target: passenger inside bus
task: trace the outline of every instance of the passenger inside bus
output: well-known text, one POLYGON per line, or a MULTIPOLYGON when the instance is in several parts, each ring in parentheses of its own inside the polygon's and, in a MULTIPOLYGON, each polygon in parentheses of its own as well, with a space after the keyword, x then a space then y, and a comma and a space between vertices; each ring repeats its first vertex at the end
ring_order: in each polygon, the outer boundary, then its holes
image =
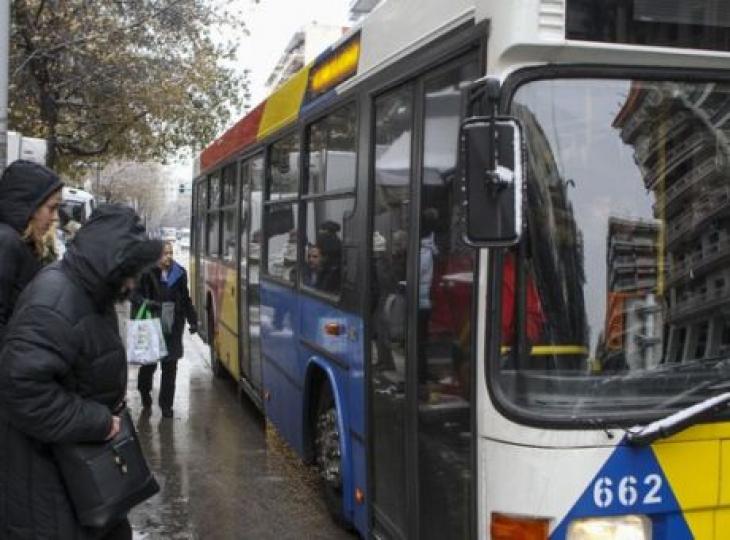
MULTIPOLYGON (((423 211, 421 224, 420 239, 419 268, 418 317, 418 336, 429 336, 429 324, 432 308, 432 290, 435 260, 439 253, 435 239, 435 234, 438 217, 438 211, 434 208, 428 208, 423 211)), ((426 346, 427 342, 425 339, 419 339, 417 353, 419 361, 419 383, 428 383, 429 375, 428 362, 426 346)))
POLYGON ((342 243, 338 235, 341 226, 333 221, 326 221, 319 225, 315 242, 307 245, 306 259, 302 271, 302 285, 332 294, 339 294, 341 287, 341 273, 342 243))
POLYGON ((305 286, 331 293, 338 293, 340 286, 339 266, 333 263, 330 259, 331 255, 325 255, 325 251, 321 245, 316 244, 307 246, 307 258, 302 281, 305 286))

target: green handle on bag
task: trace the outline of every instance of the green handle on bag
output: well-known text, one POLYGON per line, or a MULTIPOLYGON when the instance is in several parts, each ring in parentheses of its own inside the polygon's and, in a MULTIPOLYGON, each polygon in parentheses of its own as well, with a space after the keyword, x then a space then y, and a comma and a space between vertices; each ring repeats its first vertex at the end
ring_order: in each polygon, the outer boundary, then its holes
POLYGON ((150 319, 150 313, 148 309, 147 308, 147 300, 144 300, 142 304, 137 312, 135 318, 134 316, 134 320, 150 319))

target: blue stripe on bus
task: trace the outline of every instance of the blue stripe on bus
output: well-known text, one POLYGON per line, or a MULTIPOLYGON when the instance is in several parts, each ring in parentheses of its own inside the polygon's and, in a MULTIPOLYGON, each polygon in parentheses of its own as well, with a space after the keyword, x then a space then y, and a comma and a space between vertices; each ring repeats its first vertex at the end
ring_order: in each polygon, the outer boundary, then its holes
MULTIPOLYGON (((364 327, 361 319, 321 300, 265 279, 261 281, 261 340, 263 364, 263 387, 269 398, 264 403, 267 416, 290 446, 303 457, 306 445, 309 394, 309 381, 314 369, 323 372, 330 383, 338 412, 342 446, 343 513, 363 536, 367 536, 368 522, 366 505, 354 503, 354 488, 359 488, 366 492, 367 470, 366 465, 364 351, 363 341, 364 327), (325 323, 338 323, 343 331, 339 335, 329 335, 324 332, 325 323)), ((317 396, 311 396, 315 405, 317 396)))

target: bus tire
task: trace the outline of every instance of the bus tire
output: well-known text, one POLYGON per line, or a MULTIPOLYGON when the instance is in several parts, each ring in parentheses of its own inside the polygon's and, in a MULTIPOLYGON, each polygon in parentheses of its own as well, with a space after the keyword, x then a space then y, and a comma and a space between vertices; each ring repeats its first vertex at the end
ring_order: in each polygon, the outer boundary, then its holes
POLYGON ((343 506, 341 440, 341 436, 337 419, 337 412, 330 385, 324 383, 319 398, 314 423, 314 443, 315 461, 320 478, 325 501, 329 512, 333 520, 342 527, 349 528, 350 524, 345 518, 343 512, 343 506))
POLYGON ((213 374, 216 378, 223 378, 225 374, 225 370, 222 363, 218 358, 212 341, 211 341, 209 345, 210 351, 210 360, 211 370, 213 374))
POLYGON ((222 378, 224 375, 224 368, 216 353, 214 343, 214 327, 213 322, 209 316, 208 325, 208 338, 210 361, 211 371, 216 378, 222 378))

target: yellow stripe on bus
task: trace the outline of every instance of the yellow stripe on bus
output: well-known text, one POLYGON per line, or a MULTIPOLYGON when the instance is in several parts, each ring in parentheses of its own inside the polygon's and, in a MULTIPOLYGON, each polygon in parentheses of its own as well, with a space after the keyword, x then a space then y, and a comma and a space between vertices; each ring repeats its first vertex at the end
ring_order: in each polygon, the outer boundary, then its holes
POLYGON ((287 124, 297 120, 301 104, 308 84, 309 66, 307 66, 293 76, 278 89, 267 99, 256 138, 260 139, 274 132, 287 124))
POLYGON ((720 441, 672 442, 671 438, 652 444, 652 450, 668 482, 694 538, 710 540, 717 537, 714 533, 715 522, 714 515, 718 505, 721 493, 720 484, 721 464, 720 441))
MULTIPOLYGON (((536 345, 531 348, 530 355, 535 356, 571 355, 587 355, 589 351, 588 347, 577 345, 536 345)), ((511 351, 511 346, 501 346, 501 354, 506 354, 511 351)))

